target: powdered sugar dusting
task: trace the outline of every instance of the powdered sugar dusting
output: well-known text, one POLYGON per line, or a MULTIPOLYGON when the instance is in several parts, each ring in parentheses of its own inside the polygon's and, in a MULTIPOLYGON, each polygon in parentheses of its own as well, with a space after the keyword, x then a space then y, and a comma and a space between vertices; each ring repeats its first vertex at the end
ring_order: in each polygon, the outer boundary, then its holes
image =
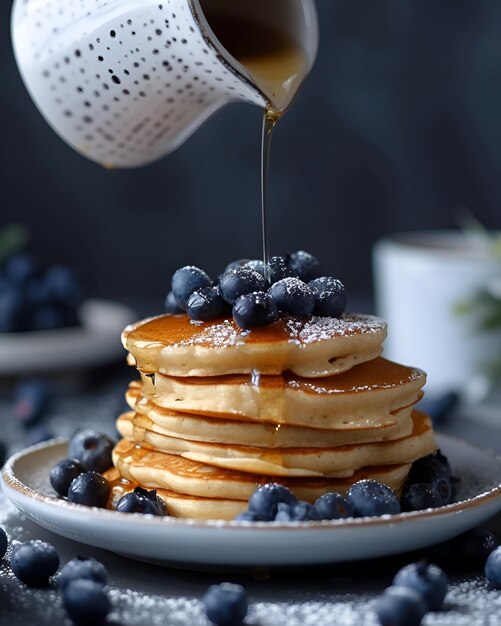
POLYGON ((287 320, 285 325, 289 332, 290 339, 294 340, 298 340, 303 344, 309 344, 327 340, 337 337, 358 334, 363 334, 376 333, 383 334, 386 330, 386 323, 381 319, 373 316, 353 315, 346 315, 340 318, 314 316, 306 321, 301 319, 292 317, 287 320))
POLYGON ((182 340, 174 345, 177 347, 183 347, 195 345, 208 345, 212 347, 222 347, 234 345, 236 342, 239 334, 235 326, 231 320, 225 320, 218 324, 205 326, 200 323, 200 332, 192 337, 182 340))

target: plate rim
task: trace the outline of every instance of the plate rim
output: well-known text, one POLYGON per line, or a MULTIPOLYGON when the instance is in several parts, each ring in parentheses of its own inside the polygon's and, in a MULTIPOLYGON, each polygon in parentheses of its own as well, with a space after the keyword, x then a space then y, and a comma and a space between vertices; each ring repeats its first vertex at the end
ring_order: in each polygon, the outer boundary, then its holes
MULTIPOLYGON (((501 497, 501 472, 498 485, 473 497, 436 508, 374 517, 367 517, 301 522, 294 521, 277 523, 211 519, 207 520, 199 520, 192 518, 176 518, 168 515, 159 517, 137 513, 132 514, 73 503, 38 492, 24 483, 16 476, 15 469, 16 464, 24 459, 41 451, 57 447, 68 443, 67 438, 56 438, 26 448, 12 455, 6 462, 2 471, 1 477, 6 497, 16 505, 5 488, 10 489, 23 496, 62 511, 89 512, 107 521, 116 520, 119 515, 122 523, 135 524, 139 520, 148 525, 181 528, 215 529, 260 531, 265 530, 295 531, 299 529, 322 530, 330 530, 334 528, 352 529, 359 527, 369 527, 413 521, 463 512, 464 510, 488 503, 501 497)), ((489 457, 498 464, 501 471, 501 456, 491 450, 452 436, 439 434, 439 438, 465 445, 489 457)))

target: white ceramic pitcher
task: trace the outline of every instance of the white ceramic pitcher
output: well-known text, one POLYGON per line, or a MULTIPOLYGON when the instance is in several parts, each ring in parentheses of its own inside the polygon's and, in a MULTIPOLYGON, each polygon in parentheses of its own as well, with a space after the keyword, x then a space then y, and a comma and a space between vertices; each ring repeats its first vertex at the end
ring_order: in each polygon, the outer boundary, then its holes
POLYGON ((314 0, 15 0, 12 19, 12 32, 16 58, 24 81, 36 105, 52 127, 68 144, 87 157, 102 164, 117 167, 136 167, 157 160, 175 149, 212 113, 227 103, 239 100, 265 107, 268 100, 245 68, 222 45, 213 32, 203 10, 208 3, 216 3, 221 11, 232 11, 244 19, 259 20, 287 33, 304 46, 309 70, 314 62, 318 43, 318 26, 314 0))

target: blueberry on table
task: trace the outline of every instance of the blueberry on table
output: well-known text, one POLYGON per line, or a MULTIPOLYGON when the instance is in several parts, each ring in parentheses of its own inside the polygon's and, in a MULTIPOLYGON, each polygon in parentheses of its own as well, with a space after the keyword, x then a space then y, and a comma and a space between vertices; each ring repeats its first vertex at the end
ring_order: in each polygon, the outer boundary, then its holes
POLYGON ((318 278, 322 275, 320 264, 316 257, 305 251, 300 250, 290 254, 288 260, 289 266, 294 276, 305 282, 318 278))
POLYGON ((109 482, 97 472, 92 471, 81 474, 74 479, 71 484, 68 491, 68 500, 74 503, 94 507, 104 508, 107 504, 111 489, 109 482))
POLYGON ((278 281, 289 277, 293 277, 293 273, 289 265, 289 261, 287 257, 283 256, 274 256, 269 259, 267 267, 267 278, 270 284, 273 284, 278 281))
POLYGON ((67 497, 69 488, 73 480, 80 475, 88 470, 85 466, 76 459, 63 459, 56 464, 51 470, 49 476, 51 485, 58 495, 65 497, 67 497))
POLYGON ((398 514, 401 510, 399 501, 397 496, 393 490, 387 486, 374 480, 367 479, 359 481, 350 487, 346 495, 346 500, 353 510, 354 515, 358 517, 371 516, 379 516, 389 514, 398 514))
POLYGON ((104 623, 112 608, 111 602, 101 584, 87 579, 80 579, 69 582, 63 589, 63 604, 69 616, 75 624, 79 626, 96 625, 104 623))
POLYGON ((319 497, 315 502, 314 506, 319 516, 319 519, 329 520, 353 517, 353 512, 352 508, 345 498, 338 493, 334 492, 328 492, 319 497))
POLYGON ((156 490, 149 491, 140 487, 136 487, 133 492, 128 493, 121 497, 116 506, 117 511, 125 513, 140 513, 160 516, 167 515, 167 511, 166 506, 162 499, 157 496, 156 490))
POLYGON ((320 517, 313 505, 307 502, 301 501, 290 503, 279 503, 277 507, 277 512, 275 516, 275 521, 279 522, 312 521, 316 521, 320 520, 320 517))
POLYGON ((347 297, 344 285, 340 280, 330 277, 321 277, 310 281, 308 284, 314 295, 315 303, 314 314, 320 316, 328 316, 338 318, 342 316, 346 308, 347 302, 347 297))
POLYGON ((228 307, 227 302, 222 298, 218 287, 210 286, 193 292, 190 296, 187 302, 186 311, 191 320, 206 321, 217 318, 224 314, 228 307))
POLYGON ((258 292, 266 290, 267 285, 263 276, 258 272, 248 267, 241 267, 228 270, 222 275, 219 286, 219 290, 222 297, 228 304, 233 305, 240 296, 254 292, 258 292))
POLYGON ((498 546, 498 541, 494 534, 485 528, 480 527, 466 532, 452 540, 451 545, 452 556, 458 561, 473 565, 479 565, 483 566, 489 556, 498 546))
POLYGON ((246 590, 240 585, 229 583, 223 583, 219 585, 211 585, 203 597, 203 601, 207 617, 210 621, 218 626, 239 626, 246 617, 248 606, 246 590))
POLYGON ((268 292, 281 311, 294 315, 303 316, 309 316, 313 311, 315 304, 313 293, 306 283, 297 278, 289 277, 276 282, 270 288, 268 292))
POLYGON ((485 564, 485 575, 488 581, 491 585, 497 589, 501 589, 501 548, 497 547, 489 556, 485 564))
POLYGON ((178 305, 175 299, 174 295, 171 290, 167 295, 165 299, 164 307, 164 311, 169 314, 178 314, 183 312, 181 308, 178 305))
POLYGON ((248 503, 248 511, 254 513, 263 521, 270 521, 274 520, 278 510, 279 503, 292 504, 298 501, 290 490, 280 484, 274 483, 268 483, 258 488, 251 496, 248 503))
POLYGON ((261 327, 269 325, 277 319, 279 314, 277 306, 271 297, 265 292, 260 291, 240 296, 233 306, 232 312, 235 323, 242 329, 247 330, 257 327, 261 327))
POLYGON ((0 558, 1 560, 4 556, 7 550, 8 545, 8 541, 7 536, 3 528, 0 527, 0 558))
POLYGON ((429 564, 425 561, 410 564, 401 569, 396 575, 393 581, 393 586, 410 588, 422 594, 428 610, 433 611, 437 611, 441 609, 447 592, 449 582, 447 576, 437 565, 429 564))
POLYGON ((375 611, 379 621, 382 626, 419 626, 426 613, 426 605, 422 596, 419 592, 413 589, 404 587, 388 587, 376 603, 375 611))
POLYGON ((183 310, 186 310, 187 302, 191 294, 195 291, 206 287, 211 286, 212 282, 208 275, 200 268, 193 266, 184 266, 176 271, 172 277, 171 288, 178 306, 183 310))
POLYGON ((405 487, 402 494, 401 502, 402 510, 407 512, 416 511, 439 507, 443 505, 443 499, 439 492, 431 485, 424 483, 414 483, 405 487))
POLYGON ((11 560, 11 567, 13 572, 22 582, 31 587, 40 587, 47 586, 50 577, 56 573, 59 566, 59 557, 55 549, 51 544, 37 540, 34 540, 15 546, 12 553, 11 560))
POLYGON ((88 470, 99 472, 104 472, 112 466, 112 452, 114 445, 113 440, 105 434, 89 429, 84 429, 77 432, 72 438, 69 443, 69 456, 78 460, 86 466, 88 470))
POLYGON ((82 579, 90 580, 103 587, 107 585, 107 572, 104 565, 92 557, 77 557, 64 565, 59 574, 57 581, 60 588, 64 589, 71 581, 82 579))

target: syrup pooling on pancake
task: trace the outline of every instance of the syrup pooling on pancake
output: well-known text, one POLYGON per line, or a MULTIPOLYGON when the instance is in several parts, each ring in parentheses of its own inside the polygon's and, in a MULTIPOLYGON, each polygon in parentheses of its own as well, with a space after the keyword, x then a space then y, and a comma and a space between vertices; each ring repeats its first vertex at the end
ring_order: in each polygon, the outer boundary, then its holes
POLYGON ((284 371, 290 370, 300 376, 319 377, 340 373, 380 355, 382 343, 386 336, 386 322, 374 316, 346 315, 341 318, 319 317, 303 318, 284 316, 269 326, 243 331, 230 319, 220 319, 202 323, 192 323, 186 315, 166 315, 140 322, 126 328, 122 336, 123 345, 132 355, 140 371, 147 372, 158 372, 173 376, 211 376, 258 371, 262 374, 280 374, 284 371))

